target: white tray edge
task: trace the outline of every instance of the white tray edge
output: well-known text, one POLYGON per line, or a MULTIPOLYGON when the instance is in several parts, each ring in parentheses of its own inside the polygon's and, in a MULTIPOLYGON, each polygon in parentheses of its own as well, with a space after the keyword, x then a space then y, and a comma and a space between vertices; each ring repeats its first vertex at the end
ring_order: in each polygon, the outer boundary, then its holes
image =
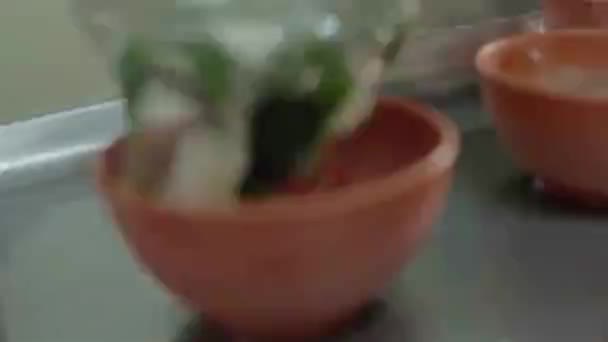
POLYGON ((0 191, 32 184, 38 181, 51 181, 83 167, 92 167, 94 156, 117 137, 124 132, 125 126, 123 118, 123 104, 121 100, 116 100, 81 108, 45 115, 26 121, 17 122, 0 127, 0 191))

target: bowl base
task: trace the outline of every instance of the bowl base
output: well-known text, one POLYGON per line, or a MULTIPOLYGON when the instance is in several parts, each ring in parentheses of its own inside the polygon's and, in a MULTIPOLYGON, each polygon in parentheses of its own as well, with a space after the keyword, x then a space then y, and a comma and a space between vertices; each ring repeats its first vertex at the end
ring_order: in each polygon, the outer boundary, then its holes
POLYGON ((538 191, 552 198, 569 204, 592 209, 608 209, 608 195, 597 192, 580 189, 541 177, 534 177, 534 188, 538 191))
POLYGON ((324 326, 321 334, 317 332, 308 333, 304 335, 300 334, 293 334, 277 336, 263 336, 239 333, 235 332, 224 325, 210 319, 204 315, 200 315, 188 324, 180 334, 176 342, 194 342, 211 340, 216 341, 229 341, 233 342, 246 341, 253 341, 260 342, 271 341, 273 342, 288 341, 292 342, 330 339, 341 339, 366 329, 373 324, 377 317, 381 317, 382 313, 385 309, 386 303, 380 300, 371 301, 360 309, 338 320, 331 322, 324 326))

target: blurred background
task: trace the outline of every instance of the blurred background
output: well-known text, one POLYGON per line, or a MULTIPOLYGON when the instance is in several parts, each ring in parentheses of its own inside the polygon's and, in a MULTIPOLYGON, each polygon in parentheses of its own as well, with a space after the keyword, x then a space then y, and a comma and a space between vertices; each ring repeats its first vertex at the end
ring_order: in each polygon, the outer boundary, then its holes
MULTIPOLYGON (((97 56, 91 43, 79 33, 69 13, 70 0, 1 0, 0 5, 0 40, 3 44, 0 58, 0 124, 27 119, 43 114, 100 102, 116 96, 117 91, 105 68, 103 60, 97 56)), ((403 0, 404 6, 420 10, 423 21, 431 26, 443 27, 456 25, 471 24, 493 17, 520 14, 537 7, 537 0, 403 0)))
POLYGON ((1 0, 0 5, 0 41, 2 45, 0 56, 0 118, 0 124, 28 118, 45 113, 96 103, 115 96, 117 93, 109 77, 102 59, 96 55, 92 45, 77 30, 70 15, 69 0, 1 0))

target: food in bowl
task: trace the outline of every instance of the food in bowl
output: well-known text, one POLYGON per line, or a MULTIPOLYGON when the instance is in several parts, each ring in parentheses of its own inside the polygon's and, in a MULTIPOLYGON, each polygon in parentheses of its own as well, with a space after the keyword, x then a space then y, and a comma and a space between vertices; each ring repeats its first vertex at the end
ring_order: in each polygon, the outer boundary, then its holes
POLYGON ((155 165, 167 168, 164 174, 157 173, 154 164, 146 163, 149 155, 163 153, 155 144, 148 144, 150 139, 133 139, 129 162, 136 165, 128 177, 141 188, 146 188, 150 182, 162 191, 161 195, 167 203, 182 205, 222 205, 231 200, 236 204, 241 196, 271 193, 291 176, 308 169, 312 169, 329 137, 338 134, 332 130, 344 130, 349 126, 357 126, 365 118, 373 99, 371 86, 378 82, 384 62, 379 58, 372 60, 364 79, 357 80, 347 64, 347 59, 339 43, 310 38, 279 46, 276 52, 268 58, 266 71, 256 78, 257 86, 246 90, 239 90, 237 64, 220 43, 179 43, 167 48, 167 54, 181 52, 180 56, 167 56, 155 45, 138 42, 131 43, 121 59, 120 72, 123 90, 127 97, 128 109, 136 134, 144 135, 156 133, 171 136, 164 141, 172 146, 166 149, 168 165, 155 165), (364 117, 352 117, 352 113, 363 113, 364 117), (166 127, 177 127, 168 135, 166 127), (149 174, 165 176, 156 179, 149 174), (239 95, 239 91, 246 91, 248 95, 239 95), (147 181, 143 184, 138 181, 142 178, 147 181), (338 122, 340 127, 331 127, 338 122))
POLYGON ((516 162, 524 171, 539 177, 548 193, 588 206, 608 207, 608 153, 608 135, 606 131, 608 124, 608 98, 606 94, 606 71, 608 67, 608 33, 598 30, 563 30, 526 34, 488 44, 477 55, 477 67, 480 73, 486 106, 493 116, 498 135, 516 162))
POLYGON ((76 5, 82 24, 103 46, 124 94, 132 139, 128 139, 129 179, 135 188, 167 205, 176 207, 235 206, 245 197, 269 197, 293 178, 307 178, 314 183, 319 163, 330 152, 334 140, 352 131, 369 118, 385 68, 396 57, 407 29, 400 12, 402 1, 384 0, 371 5, 363 1, 345 6, 341 1, 309 1, 304 7, 293 1, 274 0, 215 2, 183 2, 167 7, 147 2, 112 2, 92 0, 77 0, 76 5), (161 139, 150 135, 166 135, 161 139))
POLYGON ((538 82, 549 90, 561 93, 565 95, 572 95, 589 97, 608 98, 608 69, 583 67, 572 65, 565 65, 563 66, 557 66, 548 68, 540 73, 538 77, 538 82))

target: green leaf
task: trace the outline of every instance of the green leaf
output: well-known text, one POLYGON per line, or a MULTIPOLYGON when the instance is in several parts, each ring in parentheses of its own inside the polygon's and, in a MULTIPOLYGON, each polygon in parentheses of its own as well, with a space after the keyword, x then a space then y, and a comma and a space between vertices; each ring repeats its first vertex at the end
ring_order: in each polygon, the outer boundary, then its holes
MULTIPOLYGON (((182 52, 185 57, 191 60, 195 70, 192 74, 179 75, 181 81, 179 84, 188 88, 180 88, 185 96, 195 97, 202 104, 207 103, 213 106, 220 104, 228 99, 230 92, 232 77, 236 64, 220 44, 212 41, 202 42, 177 42, 163 45, 163 49, 167 48, 182 52)), ((138 104, 147 82, 154 78, 164 79, 158 71, 158 67, 163 66, 156 54, 162 53, 162 49, 156 49, 161 46, 133 38, 127 45, 124 52, 121 56, 118 65, 119 78, 123 93, 126 98, 129 118, 134 126, 138 126, 138 104)), ((167 82, 171 87, 175 83, 167 82)))
POLYGON ((127 101, 127 114, 130 119, 132 124, 136 126, 138 122, 136 112, 136 106, 140 95, 143 90, 145 85, 149 78, 148 66, 150 62, 150 57, 148 49, 143 43, 137 40, 131 40, 126 46, 124 53, 119 57, 118 66, 118 76, 120 85, 123 93, 127 101))
POLYGON ((200 82, 201 90, 204 94, 206 98, 216 104, 221 103, 229 98, 231 85, 236 64, 235 62, 225 49, 218 43, 211 41, 205 41, 194 43, 185 43, 181 47, 192 59, 197 71, 197 78, 200 82))
POLYGON ((316 100, 335 107, 352 89, 354 81, 347 64, 348 60, 343 48, 339 42, 324 40, 314 37, 310 37, 301 41, 295 41, 284 45, 278 53, 274 55, 271 61, 271 70, 264 86, 268 93, 276 92, 280 93, 301 94, 303 89, 298 89, 301 79, 305 77, 305 73, 311 70, 319 72, 319 84, 310 93, 316 100))
POLYGON ((317 89, 313 94, 318 100, 331 106, 335 106, 343 100, 353 87, 353 79, 347 64, 347 58, 342 47, 338 44, 334 42, 326 42, 318 40, 311 42, 309 47, 306 50, 305 58, 308 65, 322 68, 322 74, 320 83, 317 89))

